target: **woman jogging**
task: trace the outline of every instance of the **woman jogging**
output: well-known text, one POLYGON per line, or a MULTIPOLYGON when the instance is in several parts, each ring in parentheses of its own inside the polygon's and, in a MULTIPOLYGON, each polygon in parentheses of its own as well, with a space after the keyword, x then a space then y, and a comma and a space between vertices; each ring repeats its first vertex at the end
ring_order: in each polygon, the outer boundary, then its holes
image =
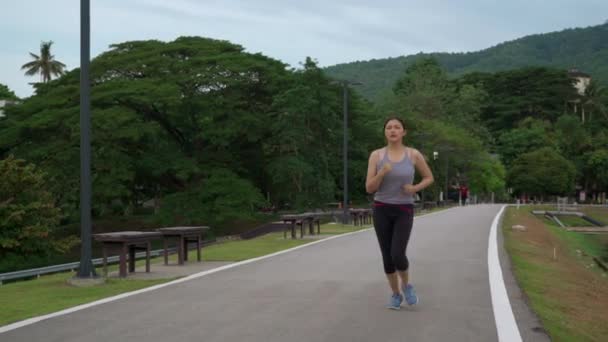
POLYGON ((399 309, 403 300, 402 291, 408 304, 413 305, 419 302, 413 286, 409 281, 409 262, 406 256, 406 250, 412 228, 414 212, 413 206, 415 193, 420 191, 432 184, 434 180, 430 169, 421 153, 415 149, 404 145, 403 139, 406 135, 404 122, 398 118, 394 117, 387 119, 384 125, 384 134, 388 145, 370 153, 366 183, 366 191, 371 194, 375 192, 373 208, 375 230, 382 255, 384 268, 392 293, 388 307, 392 309, 399 309), (419 172, 422 178, 418 184, 413 184, 415 169, 419 172), (401 278, 401 286, 398 285, 401 278))

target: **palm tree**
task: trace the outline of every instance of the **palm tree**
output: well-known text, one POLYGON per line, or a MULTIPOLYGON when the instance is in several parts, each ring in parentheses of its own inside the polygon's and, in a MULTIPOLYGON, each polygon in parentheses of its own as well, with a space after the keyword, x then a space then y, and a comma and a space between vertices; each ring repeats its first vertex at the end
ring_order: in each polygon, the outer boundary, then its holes
POLYGON ((28 70, 24 73, 28 76, 32 76, 39 73, 41 76, 42 82, 45 83, 51 80, 52 76, 60 76, 64 74, 64 69, 66 66, 61 62, 54 59, 54 55, 51 54, 50 50, 53 43, 51 40, 47 42, 41 42, 40 51, 40 56, 37 55, 30 52, 31 56, 34 60, 25 64, 20 68, 23 70, 28 70))

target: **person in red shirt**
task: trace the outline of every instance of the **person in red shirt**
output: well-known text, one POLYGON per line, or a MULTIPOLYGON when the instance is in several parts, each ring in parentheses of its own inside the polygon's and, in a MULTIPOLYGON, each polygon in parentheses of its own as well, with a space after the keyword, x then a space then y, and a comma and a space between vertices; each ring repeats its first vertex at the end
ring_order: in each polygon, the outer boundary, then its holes
POLYGON ((466 205, 469 191, 467 186, 465 185, 467 184, 462 184, 460 187, 459 192, 460 190, 460 196, 462 203, 462 205, 466 205))

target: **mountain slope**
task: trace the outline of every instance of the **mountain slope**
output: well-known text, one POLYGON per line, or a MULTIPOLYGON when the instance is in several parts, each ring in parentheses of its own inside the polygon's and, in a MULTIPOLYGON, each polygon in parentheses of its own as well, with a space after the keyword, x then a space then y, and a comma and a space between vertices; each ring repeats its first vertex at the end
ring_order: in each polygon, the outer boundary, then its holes
POLYGON ((567 29, 562 31, 543 34, 532 35, 511 41, 502 43, 490 48, 476 52, 460 53, 440 53, 420 54, 391 58, 362 61, 336 65, 324 68, 328 75, 335 78, 362 81, 364 85, 356 88, 366 97, 371 100, 376 100, 385 92, 390 91, 396 80, 401 77, 404 71, 415 59, 426 56, 434 56, 451 76, 456 76, 473 71, 492 72, 514 69, 529 66, 548 66, 565 69, 576 68, 590 75, 602 84, 608 85, 608 23, 584 28, 567 29))

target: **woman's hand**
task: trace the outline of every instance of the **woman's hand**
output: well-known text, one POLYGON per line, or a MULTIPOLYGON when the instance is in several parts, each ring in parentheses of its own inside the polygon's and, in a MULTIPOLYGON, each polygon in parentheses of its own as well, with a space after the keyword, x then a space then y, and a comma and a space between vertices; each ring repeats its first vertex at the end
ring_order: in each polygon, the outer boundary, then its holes
POLYGON ((402 187, 404 192, 407 194, 415 194, 417 191, 415 186, 411 184, 407 184, 402 187))
POLYGON ((381 172, 383 176, 390 172, 392 169, 392 164, 387 162, 388 163, 385 163, 380 171, 381 172))

